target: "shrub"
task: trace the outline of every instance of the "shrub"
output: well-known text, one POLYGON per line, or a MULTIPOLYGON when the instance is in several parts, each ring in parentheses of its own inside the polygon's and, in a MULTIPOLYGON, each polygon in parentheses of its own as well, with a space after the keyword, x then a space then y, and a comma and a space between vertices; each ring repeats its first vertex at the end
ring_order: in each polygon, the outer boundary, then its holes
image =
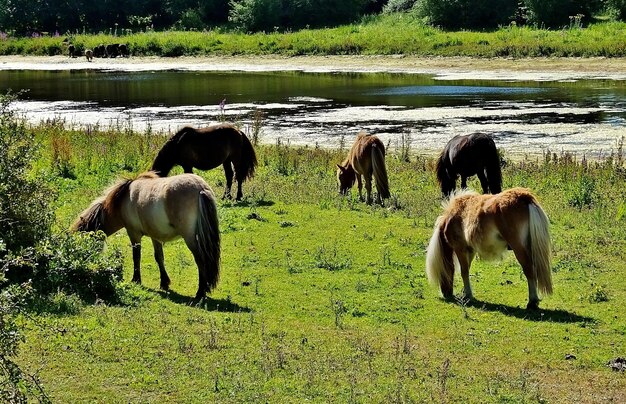
POLYGON ((36 152, 34 134, 28 130, 24 121, 16 118, 15 113, 9 109, 10 103, 15 99, 15 95, 0 95, 0 234, 6 245, 8 251, 17 251, 25 247, 33 246, 36 242, 49 234, 49 230, 53 217, 48 205, 52 199, 53 194, 43 181, 36 178, 31 178, 27 175, 32 160, 36 152))
POLYGON ((455 30, 462 29, 476 29, 487 28, 492 29, 504 25, 508 25, 514 17, 517 6, 517 0, 418 0, 415 6, 416 11, 419 16, 428 20, 431 25, 440 26, 445 29, 455 30))
POLYGON ((295 29, 307 27, 316 27, 331 26, 351 21, 361 16, 370 0, 319 0, 314 2, 306 0, 232 0, 229 21, 233 22, 237 27, 245 31, 273 31, 279 29, 295 29))
POLYGON ((613 16, 616 20, 626 21, 626 0, 606 0, 606 4, 609 14, 613 16))
POLYGON ((530 22, 542 27, 551 28, 560 28, 570 26, 574 20, 578 23, 589 22, 594 14, 598 10, 601 5, 601 0, 523 0, 524 5, 528 8, 530 22))
POLYGON ((383 12, 385 13, 404 12, 412 9, 419 0, 391 0, 383 7, 383 12))

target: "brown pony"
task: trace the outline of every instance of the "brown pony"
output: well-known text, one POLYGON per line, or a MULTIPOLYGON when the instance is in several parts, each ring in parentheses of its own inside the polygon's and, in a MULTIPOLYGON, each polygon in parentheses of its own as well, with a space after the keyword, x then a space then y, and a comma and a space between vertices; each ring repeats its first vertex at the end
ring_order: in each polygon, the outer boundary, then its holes
POLYGON ((388 178, 385 165, 385 149, 383 144, 378 137, 368 134, 364 132, 360 132, 357 136, 355 141, 346 159, 340 164, 338 164, 337 177, 339 183, 341 195, 345 195, 354 184, 355 180, 358 182, 359 198, 363 201, 362 190, 362 181, 361 176, 365 176, 365 186, 367 194, 367 203, 372 204, 371 190, 372 188, 372 175, 375 178, 377 191, 377 203, 382 204, 382 199, 386 199, 390 197, 388 178))
POLYGON ((450 200, 444 203, 444 212, 437 220, 427 251, 426 262, 426 270, 428 278, 432 283, 438 284, 444 297, 450 299, 453 295, 453 279, 456 266, 460 266, 464 287, 464 298, 473 299, 469 276, 470 265, 476 253, 484 260, 500 259, 507 248, 512 249, 528 281, 529 299, 526 309, 537 309, 539 301, 537 288, 545 295, 552 294, 551 265, 550 267, 551 250, 548 218, 529 189, 513 188, 495 195, 480 195, 472 191, 461 191, 453 195, 450 200))
POLYGON ((132 281, 141 283, 140 265, 141 253, 141 240, 143 235, 152 238, 155 258, 160 270, 160 287, 167 291, 171 282, 165 270, 162 243, 182 237, 194 257, 199 273, 199 284, 196 298, 202 298, 216 286, 219 278, 220 262, 220 238, 216 205, 213 192, 202 178, 193 174, 184 174, 161 179, 155 174, 150 172, 139 175, 135 180, 126 179, 119 182, 106 191, 104 195, 93 202, 91 206, 81 213, 79 217, 71 227, 72 231, 94 231, 101 230, 108 236, 125 227, 131 241, 133 253, 134 271, 132 281))
POLYGON ((169 138, 158 153, 153 163, 151 170, 155 171, 160 176, 165 177, 175 165, 181 165, 185 173, 193 173, 192 168, 208 170, 223 164, 226 180, 224 198, 231 198, 231 190, 233 178, 233 167, 238 186, 236 200, 241 200, 243 196, 242 189, 242 184, 244 180, 251 178, 254 174, 257 163, 256 155, 251 143, 246 135, 231 124, 221 124, 199 129, 185 127, 169 138))

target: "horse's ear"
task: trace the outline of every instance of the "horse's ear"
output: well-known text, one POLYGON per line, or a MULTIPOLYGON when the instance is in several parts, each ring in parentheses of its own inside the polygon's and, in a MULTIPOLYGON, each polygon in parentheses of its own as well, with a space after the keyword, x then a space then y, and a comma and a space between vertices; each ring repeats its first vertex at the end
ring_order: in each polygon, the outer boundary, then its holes
POLYGON ((338 169, 339 169, 343 172, 345 172, 346 168, 342 166, 339 164, 337 164, 338 169))

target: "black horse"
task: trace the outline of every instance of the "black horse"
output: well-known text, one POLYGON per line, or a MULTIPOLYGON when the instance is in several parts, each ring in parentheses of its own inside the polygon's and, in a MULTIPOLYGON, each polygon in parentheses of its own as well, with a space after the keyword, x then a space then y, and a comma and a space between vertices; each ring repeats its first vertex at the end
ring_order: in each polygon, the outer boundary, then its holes
POLYGON ((447 144, 437 161, 436 168, 437 179, 441 187, 442 194, 447 197, 455 190, 457 177, 461 175, 461 188, 467 188, 467 178, 473 175, 477 175, 479 179, 484 193, 498 194, 502 189, 502 181, 500 160, 496 146, 490 135, 482 133, 475 133, 466 136, 458 135, 452 138, 447 144))
POLYGON ((253 176, 257 165, 257 158, 251 143, 245 134, 231 124, 220 124, 205 128, 197 129, 189 127, 185 127, 169 138, 158 153, 153 163, 151 170, 161 177, 165 177, 175 165, 181 165, 185 173, 192 173, 194 167, 203 170, 208 170, 222 165, 225 173, 226 182, 224 198, 230 198, 233 176, 235 176, 238 185, 236 200, 241 200, 243 196, 242 189, 243 181, 253 176))

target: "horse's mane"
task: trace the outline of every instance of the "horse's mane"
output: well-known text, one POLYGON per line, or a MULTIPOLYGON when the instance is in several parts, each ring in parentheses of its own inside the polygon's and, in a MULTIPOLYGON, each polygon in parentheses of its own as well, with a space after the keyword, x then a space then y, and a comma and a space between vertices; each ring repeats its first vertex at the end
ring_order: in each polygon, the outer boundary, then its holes
POLYGON ((455 201, 463 197, 468 196, 477 196, 481 194, 469 188, 464 189, 457 189, 452 191, 448 198, 445 198, 442 202, 442 206, 445 211, 456 202, 455 201))

